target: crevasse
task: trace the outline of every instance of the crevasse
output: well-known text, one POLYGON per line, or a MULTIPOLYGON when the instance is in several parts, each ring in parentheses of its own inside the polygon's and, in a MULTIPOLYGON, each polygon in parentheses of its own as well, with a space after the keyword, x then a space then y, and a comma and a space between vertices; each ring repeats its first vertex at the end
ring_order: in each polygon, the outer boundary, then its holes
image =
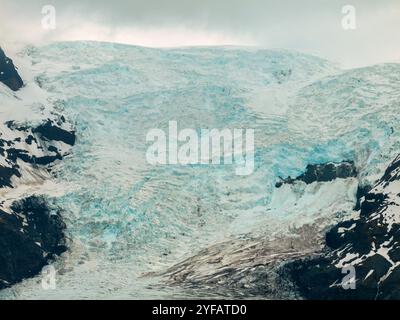
POLYGON ((323 59, 290 51, 227 47, 213 48, 155 49, 95 42, 75 42, 28 48, 24 53, 26 59, 33 62, 37 71, 37 80, 75 124, 78 138, 72 157, 65 159, 57 179, 63 195, 53 200, 64 209, 71 245, 70 251, 55 263, 58 273, 56 290, 44 291, 33 278, 7 291, 8 295, 24 298, 136 298, 180 296, 179 292, 160 286, 156 276, 143 276, 149 273, 161 271, 179 261, 215 243, 245 234, 260 235, 266 238, 287 233, 291 226, 311 223, 319 218, 325 218, 327 224, 352 213, 357 185, 356 179, 301 187, 286 186, 277 192, 275 184, 279 177, 300 175, 308 163, 353 160, 360 169, 362 180, 371 181, 395 155, 399 139, 400 66, 396 63, 351 70, 343 70, 323 59), (256 168, 253 175, 246 177, 236 176, 231 166, 167 166, 153 167, 146 163, 146 133, 153 128, 167 128, 169 120, 176 120, 180 128, 254 128, 256 136, 256 168))

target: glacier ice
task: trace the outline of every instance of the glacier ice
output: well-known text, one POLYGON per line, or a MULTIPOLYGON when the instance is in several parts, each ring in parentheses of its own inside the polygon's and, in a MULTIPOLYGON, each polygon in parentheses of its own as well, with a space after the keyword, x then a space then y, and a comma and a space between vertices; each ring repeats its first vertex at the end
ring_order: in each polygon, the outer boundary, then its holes
POLYGON ((65 192, 54 201, 66 210, 65 218, 72 243, 70 253, 55 263, 60 272, 57 289, 50 292, 43 291, 30 279, 6 293, 23 298, 46 298, 173 297, 172 291, 157 287, 157 279, 142 275, 163 270, 213 244, 247 234, 270 238, 289 233, 292 227, 299 227, 320 219, 323 227, 352 213, 358 179, 340 180, 324 184, 285 186, 277 191, 274 186, 280 177, 301 175, 307 164, 347 160, 356 162, 365 184, 375 179, 398 150, 400 124, 398 112, 400 97, 400 64, 387 64, 352 70, 342 70, 333 63, 316 57, 290 51, 247 48, 196 48, 154 49, 107 43, 85 42, 68 42, 28 48, 23 52, 24 59, 34 64, 34 79, 49 95, 49 99, 74 122, 78 139, 72 156, 64 161, 58 180, 65 192), (170 120, 178 121, 181 128, 254 128, 256 137, 255 173, 247 177, 236 176, 230 167, 178 166, 150 167, 146 161, 146 133, 153 127, 166 129, 170 120))

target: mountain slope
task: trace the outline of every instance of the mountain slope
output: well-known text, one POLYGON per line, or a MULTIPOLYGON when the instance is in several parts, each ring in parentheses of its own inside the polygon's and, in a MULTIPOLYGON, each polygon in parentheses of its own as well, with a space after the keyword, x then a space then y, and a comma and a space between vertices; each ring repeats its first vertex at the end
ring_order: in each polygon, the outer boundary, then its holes
POLYGON ((400 273, 400 154, 387 168, 381 179, 373 186, 371 190, 361 197, 361 207, 358 217, 340 223, 329 231, 326 236, 327 252, 317 258, 290 263, 284 267, 283 274, 288 274, 297 285, 300 291, 306 298, 317 299, 400 299, 400 290, 398 284, 400 273), (355 289, 346 290, 342 288, 343 268, 349 271, 349 267, 354 267, 355 273, 355 289))
MULTIPOLYGON (((10 89, 16 91, 21 88, 23 83, 11 60, 2 55, 4 51, 0 51, 0 79, 7 87, 0 85, 0 106, 1 110, 0 133, 0 192, 1 196, 0 209, 0 289, 10 286, 26 278, 37 275, 45 265, 55 257, 66 250, 65 235, 64 236, 65 225, 60 216, 60 209, 48 203, 47 199, 41 194, 41 186, 46 184, 52 177, 51 173, 57 163, 70 153, 70 148, 75 142, 75 134, 64 117, 52 112, 35 113, 34 109, 24 104, 28 102, 21 99, 25 93, 11 93, 10 89)), ((21 90, 29 90, 34 84, 28 83, 28 87, 21 90)), ((31 99, 36 99, 34 94, 31 99)))
MULTIPOLYGON (((61 269, 56 290, 49 292, 38 290, 34 280, 25 281, 7 292, 22 298, 84 298, 201 297, 228 296, 275 298, 298 294, 279 287, 279 266, 289 260, 322 253, 326 229, 356 215, 357 196, 384 174, 385 167, 398 153, 399 65, 392 64, 342 71, 326 60, 290 51, 241 48, 198 48, 154 49, 94 42, 74 42, 27 48, 21 56, 32 64, 33 75, 18 96, 23 102, 18 110, 26 110, 26 115, 8 110, 3 119, 16 120, 16 129, 26 122, 30 123, 33 133, 39 135, 38 127, 58 126, 59 113, 44 107, 48 102, 74 122, 77 138, 73 156, 65 158, 57 171, 57 182, 68 181, 68 189, 53 200, 55 204, 66 211, 67 232, 72 241, 69 252, 53 265, 61 269), (255 174, 247 177, 235 176, 234 166, 151 166, 146 161, 146 134, 151 128, 167 129, 169 120, 176 120, 181 128, 255 128, 255 174), (35 100, 23 94, 32 89, 31 83, 38 83, 35 100), (51 118, 51 126, 42 120, 51 118)), ((12 91, 0 91, 1 99, 16 103, 12 91)), ((59 146, 68 154, 69 146, 51 140, 59 146)), ((72 130, 67 121, 60 127, 67 131, 72 130)))

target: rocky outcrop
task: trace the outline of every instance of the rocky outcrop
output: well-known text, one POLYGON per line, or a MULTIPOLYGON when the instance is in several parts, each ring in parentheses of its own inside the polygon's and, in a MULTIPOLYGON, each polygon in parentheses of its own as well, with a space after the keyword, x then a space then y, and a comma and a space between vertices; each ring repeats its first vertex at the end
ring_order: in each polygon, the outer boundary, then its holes
MULTIPOLYGON (((299 227, 289 226, 286 232, 274 236, 266 235, 255 237, 250 234, 243 234, 238 237, 233 237, 228 241, 210 246, 187 259, 176 264, 161 275, 165 284, 176 286, 190 295, 197 295, 209 291, 224 297, 240 299, 246 297, 269 299, 296 299, 302 296, 293 287, 293 281, 286 281, 287 277, 281 277, 282 270, 280 266, 284 263, 291 260, 301 261, 316 252, 320 252, 324 246, 324 234, 326 227, 331 221, 332 216, 327 217, 321 216, 314 220, 299 227)), ((308 165, 305 171, 295 179, 282 179, 282 183, 294 184, 301 183, 310 184, 316 182, 328 182, 337 179, 353 179, 355 184, 358 172, 353 161, 344 161, 339 163, 330 162, 322 164, 316 164, 308 165)), ((360 193, 365 189, 359 189, 360 193)))
POLYGON ((294 282, 303 297, 311 299, 400 299, 400 289, 399 285, 400 275, 400 154, 388 167, 381 179, 367 193, 360 192, 359 217, 339 223, 326 234, 326 248, 324 252, 316 257, 290 262, 281 269, 281 274, 294 282), (354 271, 355 286, 348 286, 348 279, 344 279, 347 273, 354 271))
MULTIPOLYGON (((60 209, 50 205, 46 197, 40 194, 40 187, 47 179, 51 179, 56 165, 71 152, 71 148, 75 143, 75 133, 71 126, 62 115, 51 112, 47 119, 35 124, 25 123, 9 120, 0 124, 0 189, 2 196, 0 200, 0 289, 10 286, 24 279, 35 275, 57 255, 59 255, 66 250, 65 225, 61 218, 60 209), (18 189, 24 187, 24 192, 18 189)), ((23 83, 12 63, 0 49, 0 68, 1 72, 0 81, 13 90, 19 89, 23 83)), ((15 95, 11 99, 18 99, 15 95)))
POLYGON ((23 85, 24 84, 15 67, 12 60, 5 55, 4 51, 0 48, 0 82, 4 83, 7 86, 12 90, 15 91, 19 90, 23 85))
POLYGON ((353 177, 357 177, 358 173, 357 169, 353 161, 345 161, 338 163, 330 162, 322 164, 311 164, 307 166, 305 172, 299 176, 293 179, 290 176, 276 183, 276 187, 279 188, 284 184, 293 184, 297 181, 302 181, 307 184, 310 184, 314 182, 327 182, 332 181, 336 179, 343 179, 353 177))
POLYGON ((69 155, 70 147, 75 144, 75 133, 69 126, 63 117, 58 116, 53 119, 47 119, 41 124, 32 128, 28 126, 19 125, 12 121, 8 121, 2 129, 3 134, 0 137, 0 155, 3 161, 0 165, 0 187, 9 187, 13 188, 20 183, 24 181, 23 172, 28 173, 31 178, 37 176, 41 173, 46 174, 51 170, 51 168, 57 161, 62 160, 64 156, 69 155), (5 135, 13 139, 7 139, 1 137, 5 135))
POLYGON ((65 227, 58 210, 50 207, 44 198, 33 196, 17 201, 15 201, 7 212, 0 210, 0 290, 24 279, 38 274, 41 270, 55 255, 59 255, 66 250, 64 231, 65 227))
MULTIPOLYGON (((60 210, 49 205, 45 197, 34 195, 11 202, 7 201, 0 202, 0 289, 16 283, 25 278, 38 274, 43 267, 52 259, 66 250, 64 231, 65 226, 60 216, 60 210)), ((0 188, 7 189, 15 189, 26 183, 40 183, 45 179, 49 179, 54 166, 68 154, 71 146, 75 143, 75 133, 68 126, 63 116, 52 119, 47 119, 41 124, 32 128, 10 121, 1 126, 0 145, 0 188)))

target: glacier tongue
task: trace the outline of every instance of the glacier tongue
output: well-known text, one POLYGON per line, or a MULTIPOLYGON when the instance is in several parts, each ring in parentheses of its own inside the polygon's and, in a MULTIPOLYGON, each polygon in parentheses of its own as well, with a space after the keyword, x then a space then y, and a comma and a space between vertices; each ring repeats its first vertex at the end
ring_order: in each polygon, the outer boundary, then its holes
MULTIPOLYGON (((31 279, 15 287, 11 293, 23 298, 90 298, 172 296, 171 290, 157 286, 158 276, 178 261, 184 261, 203 249, 217 245, 219 260, 240 246, 242 237, 253 240, 242 243, 261 243, 290 235, 295 227, 298 236, 304 237, 308 226, 318 221, 319 227, 293 251, 293 256, 300 256, 308 249, 302 244, 311 242, 314 250, 320 247, 320 236, 324 227, 352 214, 358 182, 356 178, 305 185, 301 183, 276 189, 275 185, 280 177, 301 176, 307 165, 348 160, 354 161, 363 180, 370 183, 379 175, 396 150, 400 125, 396 111, 399 101, 399 65, 393 64, 341 72, 334 64, 319 58, 289 51, 228 48, 153 49, 105 43, 73 42, 26 48, 24 57, 34 63, 34 78, 75 124, 78 140, 73 156, 65 160, 58 179, 69 183, 68 193, 56 198, 57 204, 66 210, 65 219, 73 244, 68 256, 55 262, 60 274, 56 291, 44 292, 31 279), (248 177, 237 177, 231 167, 178 166, 150 167, 145 160, 146 134, 152 128, 166 129, 169 120, 176 120, 181 128, 254 128, 256 132, 256 172, 248 177), (229 242, 226 251, 217 244, 229 242)), ((216 275, 211 263, 208 270, 195 270, 189 265, 186 270, 200 273, 194 279, 216 275)), ((274 247, 268 253, 274 255, 274 247)))

